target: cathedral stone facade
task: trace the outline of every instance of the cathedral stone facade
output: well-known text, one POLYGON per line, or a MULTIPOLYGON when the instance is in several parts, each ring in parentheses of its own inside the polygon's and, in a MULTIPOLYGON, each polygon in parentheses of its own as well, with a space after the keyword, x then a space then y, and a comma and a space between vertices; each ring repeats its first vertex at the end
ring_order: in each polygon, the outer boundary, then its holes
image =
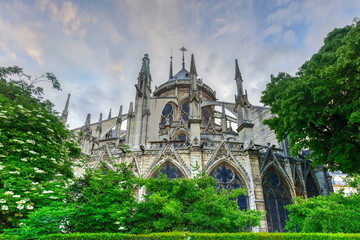
MULTIPOLYGON (((117 117, 111 117, 111 112, 105 121, 100 114, 99 122, 91 123, 89 113, 83 127, 74 130, 79 136, 82 145, 83 153, 91 156, 90 164, 95 167, 104 162, 109 169, 114 169, 114 164, 124 162, 133 164, 135 175, 147 178, 155 177, 159 170, 170 178, 193 178, 200 170, 215 178, 218 184, 218 189, 226 189, 247 188, 247 195, 236 199, 240 209, 254 209, 267 212, 260 226, 253 229, 255 231, 282 232, 289 214, 284 208, 296 196, 310 197, 318 195, 328 195, 331 190, 331 178, 323 168, 313 169, 305 154, 295 158, 290 156, 287 142, 278 142, 274 133, 262 121, 272 116, 269 108, 250 105, 247 93, 243 88, 243 81, 236 59, 235 64, 235 84, 237 91, 234 102, 225 102, 217 100, 215 91, 198 77, 194 57, 191 56, 190 71, 186 70, 183 51, 182 69, 173 76, 172 60, 170 64, 169 78, 161 85, 152 90, 150 68, 150 60, 147 54, 143 57, 141 67, 134 90, 136 101, 130 103, 128 113, 123 113, 121 105, 117 117), (129 146, 132 152, 128 152, 124 145, 129 146)), ((66 123, 68 113, 69 97, 62 116, 66 123)), ((141 189, 139 193, 139 200, 145 190, 141 189)))

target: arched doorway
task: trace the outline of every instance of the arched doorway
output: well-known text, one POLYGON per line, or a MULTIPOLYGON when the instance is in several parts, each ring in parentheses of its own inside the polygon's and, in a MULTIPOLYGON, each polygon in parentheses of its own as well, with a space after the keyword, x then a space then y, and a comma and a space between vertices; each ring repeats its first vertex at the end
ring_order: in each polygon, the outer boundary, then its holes
MULTIPOLYGON (((233 189, 244 188, 246 188, 244 182, 237 173, 234 169, 225 163, 223 163, 219 165, 210 173, 210 176, 214 177, 218 185, 216 190, 220 191, 223 189, 225 189, 229 191, 233 189)), ((248 196, 242 195, 237 198, 237 202, 240 209, 243 210, 248 208, 249 206, 248 196)))
POLYGON ((284 180, 280 175, 275 169, 274 167, 271 167, 266 173, 263 178, 263 190, 264 194, 265 208, 267 212, 266 215, 268 227, 268 232, 283 232, 286 224, 286 220, 288 220, 288 216, 289 212, 284 208, 287 205, 291 204, 291 196, 287 185, 284 180))

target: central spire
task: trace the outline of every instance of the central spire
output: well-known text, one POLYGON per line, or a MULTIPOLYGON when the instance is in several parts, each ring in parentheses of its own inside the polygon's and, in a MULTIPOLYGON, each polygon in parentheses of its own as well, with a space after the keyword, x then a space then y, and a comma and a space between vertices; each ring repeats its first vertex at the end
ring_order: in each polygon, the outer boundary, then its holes
POLYGON ((184 54, 186 50, 187 52, 187 50, 183 45, 183 47, 179 49, 179 50, 183 52, 182 61, 182 69, 185 69, 185 63, 184 54))

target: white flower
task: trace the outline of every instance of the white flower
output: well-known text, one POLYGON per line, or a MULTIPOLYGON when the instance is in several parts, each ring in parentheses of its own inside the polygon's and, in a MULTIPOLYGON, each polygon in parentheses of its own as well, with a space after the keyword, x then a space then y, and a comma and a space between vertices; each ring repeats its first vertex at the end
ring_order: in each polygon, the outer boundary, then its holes
POLYGON ((116 221, 115 224, 117 224, 117 225, 121 223, 118 221, 116 221))
POLYGON ((41 124, 45 126, 46 126, 46 123, 42 122, 41 124))
POLYGON ((25 158, 23 158, 19 160, 26 162, 27 162, 27 159, 25 158))
POLYGON ((0 147, 4 147, 5 146, 1 143, 0 142, 0 147))
POLYGON ((6 211, 8 210, 8 206, 4 205, 2 205, 1 210, 6 211))
POLYGON ((18 171, 9 171, 8 173, 12 174, 16 174, 20 175, 20 172, 18 171))
POLYGON ((20 210, 22 210, 24 207, 24 205, 20 204, 16 207, 20 210))
POLYGON ((122 226, 121 227, 120 226, 118 230, 124 230, 126 228, 122 226))
POLYGON ((0 199, 0 203, 6 203, 6 200, 4 199, 0 199))
POLYGON ((23 109, 23 106, 21 105, 18 105, 16 106, 20 108, 23 109))
POLYGON ((32 150, 30 150, 29 153, 35 154, 39 154, 38 153, 32 150))
POLYGON ((14 142, 19 142, 17 143, 23 144, 24 142, 24 141, 16 139, 13 139, 14 142))
POLYGON ((0 153, 0 157, 7 157, 5 155, 1 154, 0 153))
POLYGON ((25 200, 21 200, 16 202, 18 204, 22 204, 27 202, 25 200))
POLYGON ((37 182, 33 182, 30 184, 35 185, 40 184, 37 182))
POLYGON ((33 140, 27 139, 26 142, 31 144, 35 144, 35 141, 33 140))
POLYGON ((14 193, 12 191, 8 191, 3 194, 5 195, 13 195, 14 193))
POLYGON ((32 207, 34 206, 28 205, 27 204, 26 209, 31 210, 35 207, 32 207))
POLYGON ((43 193, 44 194, 51 193, 55 193, 51 190, 47 191, 48 190, 44 190, 43 193))
POLYGON ((36 167, 34 167, 35 172, 38 173, 44 173, 44 171, 36 167))
POLYGON ((32 135, 32 132, 28 131, 27 134, 32 135))
POLYGON ((41 158, 46 159, 47 157, 43 155, 42 157, 41 155, 41 158))
POLYGON ((0 170, 4 169, 6 166, 0 165, 0 170))
POLYGON ((20 198, 22 196, 18 195, 13 195, 14 198, 20 198))
POLYGON ((37 114, 36 117, 42 118, 42 115, 37 114))
POLYGON ((49 198, 53 199, 57 199, 57 197, 55 196, 50 196, 49 198))
POLYGON ((62 176, 62 174, 58 173, 59 174, 55 174, 55 176, 62 176))

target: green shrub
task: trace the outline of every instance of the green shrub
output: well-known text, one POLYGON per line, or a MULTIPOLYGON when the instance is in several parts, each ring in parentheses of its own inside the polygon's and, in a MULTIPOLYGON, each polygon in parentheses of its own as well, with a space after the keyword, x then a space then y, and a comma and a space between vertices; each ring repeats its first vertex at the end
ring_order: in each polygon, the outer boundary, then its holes
POLYGON ((173 232, 163 233, 142 234, 136 235, 116 233, 87 233, 65 234, 56 234, 44 236, 39 239, 46 240, 59 240, 63 239, 82 240, 94 239, 99 240, 99 239, 110 240, 125 240, 129 239, 144 240, 160 240, 164 239, 169 240, 185 240, 185 234, 192 240, 231 240, 235 239, 252 240, 280 240, 297 239, 314 240, 331 239, 335 240, 340 239, 360 239, 360 234, 347 234, 339 233, 335 234, 315 233, 195 233, 173 232))

